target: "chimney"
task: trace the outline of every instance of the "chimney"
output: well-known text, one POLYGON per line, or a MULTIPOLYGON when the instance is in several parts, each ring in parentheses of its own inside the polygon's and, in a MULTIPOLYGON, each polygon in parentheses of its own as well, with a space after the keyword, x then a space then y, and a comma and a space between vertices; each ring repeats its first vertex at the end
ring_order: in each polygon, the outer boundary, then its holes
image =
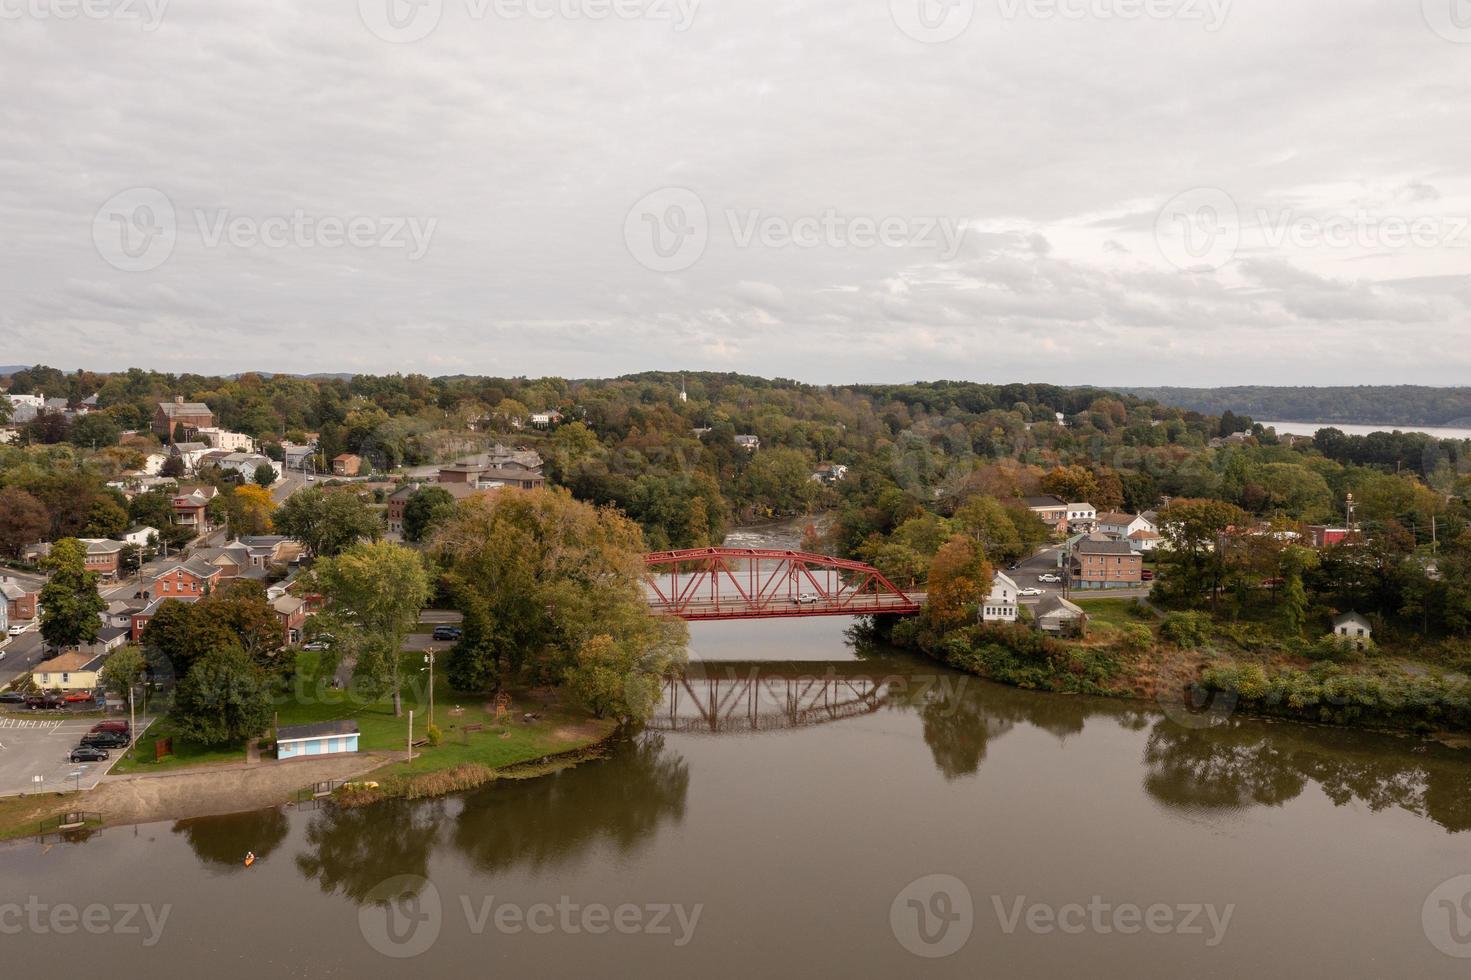
POLYGON ((175 404, 180 405, 184 404, 184 397, 181 395, 175 395, 175 404))

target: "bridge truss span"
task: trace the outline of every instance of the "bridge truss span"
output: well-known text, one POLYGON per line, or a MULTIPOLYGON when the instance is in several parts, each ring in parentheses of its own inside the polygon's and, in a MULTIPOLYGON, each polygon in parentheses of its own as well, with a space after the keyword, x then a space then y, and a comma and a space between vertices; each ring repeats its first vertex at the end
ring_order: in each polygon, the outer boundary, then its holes
POLYGON ((706 548, 653 553, 644 557, 652 611, 689 620, 722 620, 839 615, 912 614, 918 612, 925 597, 899 589, 874 567, 861 562, 795 551, 767 549, 706 548))

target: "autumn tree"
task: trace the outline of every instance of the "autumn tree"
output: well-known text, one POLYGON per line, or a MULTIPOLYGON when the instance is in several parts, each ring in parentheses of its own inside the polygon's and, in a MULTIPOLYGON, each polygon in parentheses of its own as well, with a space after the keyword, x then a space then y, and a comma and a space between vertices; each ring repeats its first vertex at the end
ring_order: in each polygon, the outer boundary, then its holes
POLYGON ((42 503, 30 493, 16 487, 6 487, 0 490, 0 551, 12 558, 20 558, 27 546, 40 541, 49 528, 50 519, 42 503))
POLYGON ((943 630, 964 625, 973 619, 973 610, 989 591, 993 572, 984 555, 971 539, 958 533, 941 547, 930 564, 924 618, 931 625, 943 630))

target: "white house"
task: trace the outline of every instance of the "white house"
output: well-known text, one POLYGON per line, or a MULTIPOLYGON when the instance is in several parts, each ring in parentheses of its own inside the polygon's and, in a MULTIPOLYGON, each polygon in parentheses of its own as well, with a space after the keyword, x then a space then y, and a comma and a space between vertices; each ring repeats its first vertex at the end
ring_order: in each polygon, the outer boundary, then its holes
POLYGON ((1107 512, 1096 515, 1096 530, 1100 533, 1116 538, 1123 539, 1128 538, 1137 531, 1146 531, 1157 532, 1158 530, 1154 523, 1142 515, 1134 515, 1118 512, 1107 512))
POLYGON ((992 588, 981 607, 981 622, 1015 622, 1017 617, 1018 588, 1015 582, 1003 573, 997 571, 994 575, 992 588))
POLYGON ((733 437, 736 445, 749 452, 754 452, 760 448, 761 442, 758 436, 751 434, 738 434, 733 437))
POLYGON ((1094 506, 1085 502, 1067 503, 1067 520, 1069 527, 1075 530, 1090 530, 1097 519, 1097 512, 1094 506))
POLYGON ((124 543, 138 546, 140 548, 147 547, 150 539, 158 535, 157 529, 147 526, 140 525, 132 528, 120 538, 124 543))
POLYGON ((1366 618, 1355 612, 1350 612, 1336 617, 1333 622, 1333 633, 1336 638, 1353 642, 1357 646, 1363 646, 1372 640, 1372 626, 1366 618))
POLYGON ((215 427, 206 427, 197 430, 198 435, 208 438, 211 446, 216 449, 221 449, 233 452, 252 453, 256 451, 255 440, 246 434, 231 432, 215 427))

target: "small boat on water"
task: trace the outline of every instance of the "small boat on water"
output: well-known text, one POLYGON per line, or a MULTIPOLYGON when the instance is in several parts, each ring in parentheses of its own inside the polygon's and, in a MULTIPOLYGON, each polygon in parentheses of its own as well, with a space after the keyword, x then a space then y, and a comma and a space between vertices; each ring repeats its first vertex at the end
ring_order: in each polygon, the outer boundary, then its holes
POLYGON ((248 852, 244 859, 244 866, 247 868, 251 867, 255 862, 256 858, 253 852, 248 852))

